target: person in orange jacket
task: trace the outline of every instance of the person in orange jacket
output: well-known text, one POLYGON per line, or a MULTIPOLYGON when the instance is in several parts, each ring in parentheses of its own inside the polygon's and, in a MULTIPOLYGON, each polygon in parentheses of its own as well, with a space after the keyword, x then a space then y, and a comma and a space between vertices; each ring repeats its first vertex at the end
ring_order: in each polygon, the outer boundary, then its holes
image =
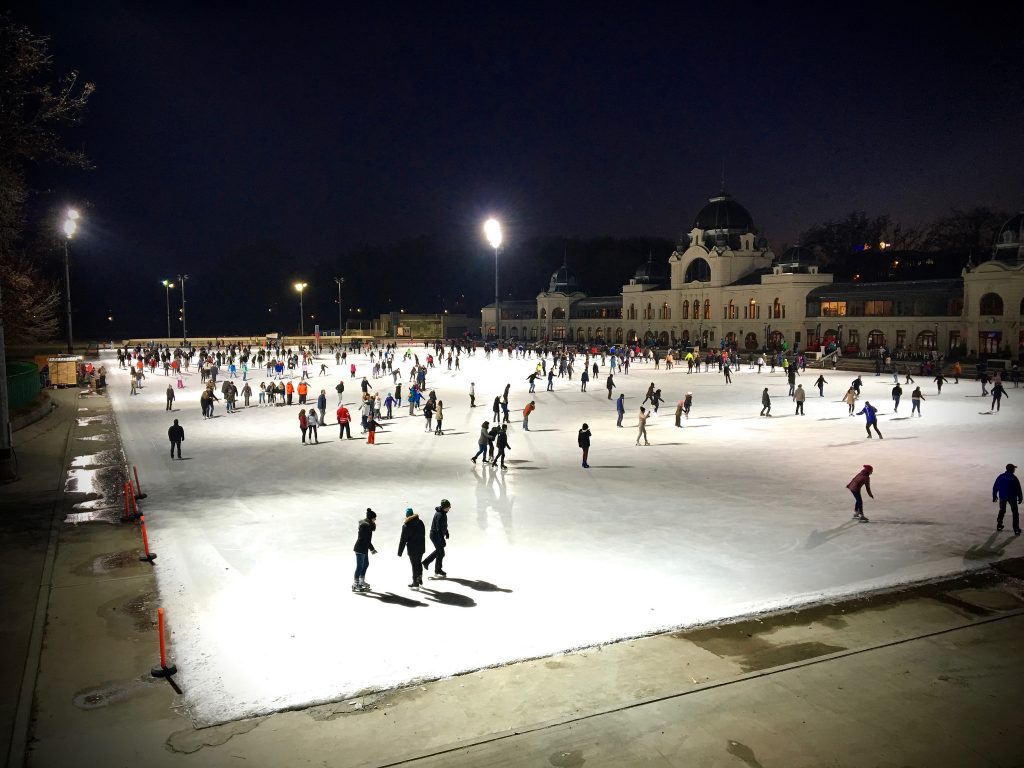
POLYGON ((285 389, 286 395, 286 402, 288 406, 292 405, 293 396, 295 389, 291 381, 288 381, 285 389))
POLYGON ((530 401, 526 406, 523 411, 523 428, 525 431, 529 431, 528 423, 530 414, 536 409, 535 401, 530 401))
POLYGON ((308 384, 304 380, 300 380, 300 382, 298 385, 297 390, 299 398, 298 403, 301 405, 306 403, 306 399, 308 392, 308 384))

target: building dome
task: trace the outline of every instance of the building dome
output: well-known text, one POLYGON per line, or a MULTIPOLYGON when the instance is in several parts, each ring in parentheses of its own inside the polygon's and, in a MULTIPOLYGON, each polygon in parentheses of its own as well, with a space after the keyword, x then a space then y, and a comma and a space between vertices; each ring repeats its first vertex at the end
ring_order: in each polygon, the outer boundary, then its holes
POLYGON ((573 293, 579 291, 579 284, 576 275, 568 267, 565 261, 563 265, 552 274, 549 283, 548 292, 573 293))
POLYGON ((752 217, 744 207, 727 194, 723 194, 716 197, 710 198, 708 202, 700 211, 695 219, 694 228, 704 231, 706 240, 713 241, 715 235, 730 236, 757 232, 752 217))
POLYGON ((660 262, 654 262, 652 254, 649 254, 648 260, 641 264, 636 270, 634 276, 634 283, 641 284, 657 285, 667 282, 666 266, 660 262))
POLYGON ((782 254, 774 259, 772 263, 772 267, 779 267, 784 272, 805 272, 811 267, 815 267, 819 266, 819 261, 812 249, 802 246, 797 245, 789 248, 782 254))
POLYGON ((1002 260, 1015 260, 1024 257, 1024 213, 1019 213, 1004 224, 997 235, 994 246, 994 258, 1002 260))

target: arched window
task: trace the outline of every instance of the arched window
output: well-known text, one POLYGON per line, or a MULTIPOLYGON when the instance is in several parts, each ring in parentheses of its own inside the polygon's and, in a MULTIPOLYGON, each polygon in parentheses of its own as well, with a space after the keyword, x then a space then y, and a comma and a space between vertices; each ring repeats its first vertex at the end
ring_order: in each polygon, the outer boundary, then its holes
POLYGON ((542 307, 540 313, 540 319, 542 320, 546 320, 547 318, 547 311, 546 307, 542 307))
POLYGON ((709 282, 711 278, 711 272, 709 263, 705 259, 697 257, 688 266, 685 272, 684 278, 684 282, 709 282))
POLYGON ((671 310, 668 303, 664 302, 661 309, 661 319, 666 320, 671 319, 671 310))
POLYGON ((630 329, 628 333, 627 340, 631 343, 635 343, 638 339, 635 329, 630 329))
POLYGON ((680 340, 684 343, 688 343, 690 339, 690 334, 688 330, 682 330, 680 336, 680 340))
POLYGON ((582 328, 578 328, 577 331, 577 341, 582 343, 585 339, 584 329, 582 328))
POLYGON ((518 339, 519 334, 519 330, 517 327, 513 326, 511 329, 511 334, 510 334, 513 339, 518 339))
POLYGON ((784 313, 783 306, 777 296, 774 301, 772 306, 772 310, 771 314, 773 319, 780 319, 784 316, 783 311, 784 313))
POLYGON ((653 318, 653 308, 651 303, 649 302, 646 307, 645 314, 645 319, 649 320, 653 318))
POLYGON ((615 343, 623 343, 623 330, 621 327, 617 327, 615 333, 615 343))
POLYGON ((566 316, 565 309, 561 307, 556 307, 552 309, 551 318, 554 320, 564 320, 566 316))
POLYGON ((531 341, 536 341, 538 338, 538 328, 535 326, 531 328, 530 337, 531 341))
POLYGON ((636 320, 636 313, 635 304, 630 304, 627 314, 627 319, 636 320))
POLYGON ((594 340, 598 342, 603 342, 605 339, 605 333, 603 328, 597 328, 594 334, 594 340))
POLYGON ((704 303, 704 320, 711 320, 711 303, 710 299, 706 299, 704 303))
POLYGON ((669 335, 666 331, 662 331, 658 337, 659 343, 666 346, 669 342, 669 335))
POLYGON ((877 349, 881 347, 885 346, 885 336, 883 332, 877 329, 869 332, 867 339, 867 345, 869 350, 877 349))
POLYGON ((980 304, 980 314, 985 315, 997 315, 1001 316, 1003 313, 1003 302, 1001 296, 995 293, 987 293, 981 297, 980 304))
POLYGON ((917 348, 920 350, 932 350, 936 349, 937 338, 935 332, 931 330, 926 330, 918 334, 917 339, 917 348))
POLYGON ((756 300, 753 298, 751 298, 748 303, 747 319, 757 319, 759 316, 757 304, 756 300))
POLYGON ((734 332, 730 332, 726 334, 725 340, 727 348, 732 349, 736 349, 737 338, 737 334, 734 332))
POLYGON ((681 319, 689 319, 689 309, 690 305, 688 300, 684 300, 682 303, 681 312, 681 319))
POLYGON ((746 334, 745 341, 745 350, 756 350, 758 347, 758 341, 757 336, 754 332, 750 332, 746 334))
POLYGON ((738 311, 736 306, 734 300, 730 299, 727 308, 727 319, 733 320, 738 318, 738 311))

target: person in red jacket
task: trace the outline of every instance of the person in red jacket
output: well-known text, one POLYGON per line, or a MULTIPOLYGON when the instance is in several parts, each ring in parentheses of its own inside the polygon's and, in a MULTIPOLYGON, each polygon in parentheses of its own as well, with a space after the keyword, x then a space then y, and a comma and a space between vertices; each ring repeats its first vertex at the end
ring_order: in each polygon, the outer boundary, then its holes
POLYGON ((300 409, 298 415, 298 420, 302 435, 302 443, 305 444, 308 427, 308 420, 304 409, 300 409))
POLYGON ((346 437, 348 439, 352 439, 350 428, 351 416, 349 410, 343 405, 337 409, 336 413, 339 425, 339 439, 346 437))
POLYGON ((855 499, 855 506, 853 518, 862 522, 869 522, 863 512, 863 501, 861 495, 862 487, 872 499, 873 497, 870 485, 870 477, 874 468, 870 465, 863 465, 863 469, 847 484, 847 488, 851 491, 855 499))

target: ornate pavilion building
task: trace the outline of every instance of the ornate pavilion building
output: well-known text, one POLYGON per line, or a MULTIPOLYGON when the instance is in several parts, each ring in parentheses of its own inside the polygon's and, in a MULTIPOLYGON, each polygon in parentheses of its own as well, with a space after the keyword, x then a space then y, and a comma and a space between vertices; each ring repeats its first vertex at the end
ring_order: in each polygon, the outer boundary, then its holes
MULTIPOLYGON (((655 342, 664 345, 730 346, 742 352, 788 344, 790 348, 816 350, 828 340, 836 341, 847 354, 866 354, 881 346, 911 352, 948 351, 956 347, 982 356, 1020 359, 1024 345, 1024 213, 1011 218, 1000 230, 989 259, 977 265, 968 264, 958 279, 835 283, 831 274, 821 271, 813 251, 796 245, 777 256, 757 230, 749 212, 728 194, 710 198, 666 262, 643 262, 618 295, 592 297, 581 291, 578 279, 565 263, 552 274, 547 287, 532 300, 501 302, 501 338, 527 341, 562 340, 600 344, 655 342)), ((495 337, 495 308, 492 303, 482 309, 482 334, 495 337)))

